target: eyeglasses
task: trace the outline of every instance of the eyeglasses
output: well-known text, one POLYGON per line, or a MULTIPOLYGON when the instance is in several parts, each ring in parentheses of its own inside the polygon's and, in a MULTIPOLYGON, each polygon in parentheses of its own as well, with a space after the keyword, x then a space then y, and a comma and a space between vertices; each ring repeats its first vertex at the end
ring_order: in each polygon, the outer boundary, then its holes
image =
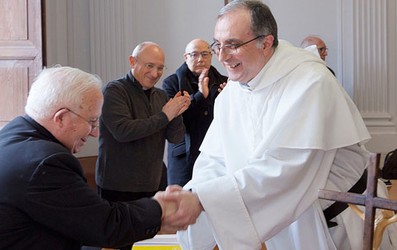
POLYGON ((320 54, 326 52, 328 52, 328 48, 326 47, 322 47, 318 48, 318 50, 320 54))
POLYGON ((247 44, 260 38, 265 37, 265 35, 260 35, 248 41, 238 44, 225 44, 224 46, 220 46, 220 44, 219 42, 215 42, 210 45, 212 52, 216 54, 218 56, 222 48, 223 53, 227 54, 228 55, 236 54, 238 49, 239 48, 247 44))
POLYGON ((203 51, 201 52, 194 52, 186 53, 186 55, 189 55, 192 59, 196 60, 199 59, 200 56, 205 59, 210 57, 213 54, 209 51, 203 51))
MULTIPOLYGON (((144 66, 147 70, 152 71, 154 69, 156 69, 157 72, 161 74, 166 70, 166 66, 165 65, 161 65, 157 66, 155 64, 151 63, 146 63, 142 62, 144 66)), ((136 61, 139 61, 137 56, 136 58, 135 56, 136 61)))
POLYGON ((92 131, 99 127, 99 117, 94 119, 90 119, 88 120, 79 114, 72 110, 68 108, 64 108, 75 115, 88 123, 91 127, 91 131, 92 131))

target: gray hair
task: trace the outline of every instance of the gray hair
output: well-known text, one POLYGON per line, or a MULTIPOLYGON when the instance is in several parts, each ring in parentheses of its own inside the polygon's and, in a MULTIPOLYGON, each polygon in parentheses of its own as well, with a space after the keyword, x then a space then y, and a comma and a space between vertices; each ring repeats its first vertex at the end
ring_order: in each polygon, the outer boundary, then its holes
POLYGON ((235 10, 240 9, 245 9, 249 11, 251 16, 251 29, 255 36, 266 35, 272 35, 274 38, 273 48, 276 48, 278 45, 278 32, 277 23, 271 11, 267 5, 259 1, 253 0, 236 0, 232 1, 221 9, 218 14, 218 19, 224 15, 235 10))
POLYGON ((25 108, 25 112, 34 119, 38 120, 52 117, 56 111, 62 108, 72 108, 80 106, 86 93, 91 91, 94 89, 101 91, 102 85, 101 79, 97 76, 88 73, 76 68, 68 67, 57 66, 50 68, 45 68, 38 76, 33 83, 28 96, 25 108))

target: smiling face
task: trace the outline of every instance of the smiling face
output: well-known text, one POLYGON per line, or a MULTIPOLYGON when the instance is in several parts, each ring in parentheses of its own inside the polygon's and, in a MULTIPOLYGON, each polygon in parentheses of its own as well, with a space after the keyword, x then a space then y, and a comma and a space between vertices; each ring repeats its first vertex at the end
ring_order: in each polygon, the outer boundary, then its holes
MULTIPOLYGON (((237 48, 234 54, 227 54, 221 49, 217 55, 218 60, 222 63, 228 73, 229 79, 240 82, 247 83, 257 75, 271 57, 273 52, 273 36, 269 35, 262 38, 258 39, 237 48)), ((248 10, 244 9, 238 9, 224 15, 218 19, 215 28, 214 37, 214 41, 220 45, 220 47, 230 44, 231 45, 238 45, 254 38, 258 35, 267 35, 265 34, 254 34, 251 29, 251 19, 248 10)))
POLYGON ((129 56, 131 70, 133 75, 137 79, 144 89, 149 89, 153 87, 157 83, 161 77, 165 68, 164 64, 165 58, 164 52, 161 48, 154 44, 150 44, 145 46, 136 56, 129 56))
POLYGON ((66 107, 61 109, 55 113, 54 118, 58 125, 55 133, 53 133, 58 140, 67 148, 69 149, 71 153, 78 153, 87 141, 90 136, 94 137, 98 137, 99 133, 98 127, 96 127, 98 119, 101 113, 101 109, 103 102, 102 94, 99 89, 93 89, 85 94, 83 98, 82 103, 79 107, 66 107))

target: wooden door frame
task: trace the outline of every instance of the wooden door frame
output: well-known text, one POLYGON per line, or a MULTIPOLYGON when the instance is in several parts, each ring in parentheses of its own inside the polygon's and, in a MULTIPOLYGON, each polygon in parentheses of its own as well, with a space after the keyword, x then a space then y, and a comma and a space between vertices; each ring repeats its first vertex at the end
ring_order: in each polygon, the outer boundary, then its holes
POLYGON ((42 28, 42 60, 43 66, 47 66, 47 60, 46 43, 46 0, 41 0, 41 10, 42 28))

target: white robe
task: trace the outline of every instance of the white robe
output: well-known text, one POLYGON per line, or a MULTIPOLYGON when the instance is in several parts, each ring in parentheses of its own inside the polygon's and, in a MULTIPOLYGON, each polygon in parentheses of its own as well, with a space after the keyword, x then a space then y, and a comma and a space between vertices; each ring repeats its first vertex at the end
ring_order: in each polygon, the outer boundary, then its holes
POLYGON ((196 224, 189 226, 188 230, 178 232, 178 237, 183 249, 196 250, 212 250, 216 243, 221 250, 253 250, 261 248, 261 243, 265 242, 269 250, 277 249, 284 250, 358 249, 362 248, 362 220, 348 209, 335 219, 339 225, 328 230, 322 210, 332 202, 318 200, 318 190, 323 188, 344 191, 348 191, 362 175, 369 155, 360 146, 369 140, 370 136, 357 108, 321 59, 304 50, 293 47, 283 40, 279 45, 271 59, 256 77, 248 83, 249 88, 231 80, 216 100, 214 119, 201 146, 201 153, 195 164, 192 179, 185 187, 197 193, 205 211, 200 215, 196 224), (348 234, 344 233, 346 222, 348 227, 348 234))

